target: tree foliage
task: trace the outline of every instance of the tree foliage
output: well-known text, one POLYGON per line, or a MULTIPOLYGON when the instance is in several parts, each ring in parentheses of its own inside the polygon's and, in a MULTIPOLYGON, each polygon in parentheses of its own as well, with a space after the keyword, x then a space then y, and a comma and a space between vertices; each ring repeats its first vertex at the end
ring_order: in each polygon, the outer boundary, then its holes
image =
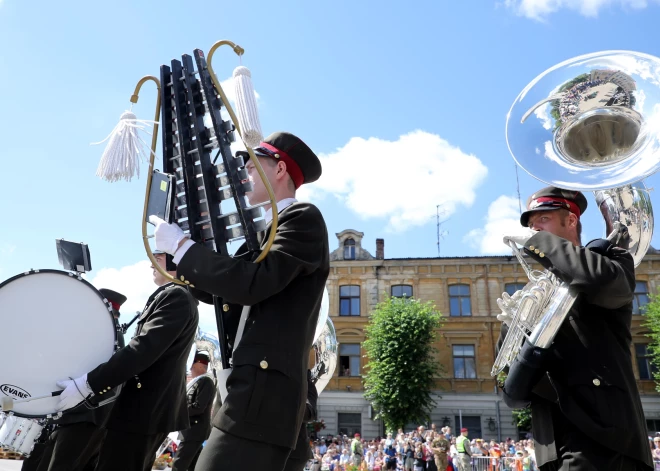
POLYGON ((365 329, 366 339, 363 345, 368 362, 364 376, 365 398, 370 401, 377 412, 377 417, 383 420, 387 430, 396 430, 411 422, 418 423, 426 423, 429 419, 431 411, 435 403, 431 395, 434 377, 441 372, 441 367, 433 356, 434 350, 435 329, 441 327, 441 315, 430 302, 422 303, 416 299, 392 297, 379 304, 370 316, 370 320, 365 329))
POLYGON ((656 295, 650 295, 650 302, 641 309, 644 309, 645 321, 643 325, 648 331, 647 335, 650 339, 648 346, 648 352, 651 358, 652 370, 653 375, 656 385, 656 390, 660 392, 660 296, 656 295))
POLYGON ((531 405, 528 406, 522 409, 516 409, 512 411, 514 425, 518 427, 521 431, 530 431, 532 426, 532 422, 531 405))

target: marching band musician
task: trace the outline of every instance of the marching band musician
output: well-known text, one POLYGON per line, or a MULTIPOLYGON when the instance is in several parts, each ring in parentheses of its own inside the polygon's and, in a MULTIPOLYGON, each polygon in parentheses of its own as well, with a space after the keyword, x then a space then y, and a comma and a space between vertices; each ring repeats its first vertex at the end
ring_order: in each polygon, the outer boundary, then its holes
MULTIPOLYGON (((44 444, 42 453, 33 453, 23 463, 22 470, 53 471, 89 471, 95 468, 101 444, 105 435, 105 431, 102 427, 114 403, 110 403, 101 407, 89 409, 83 405, 68 411, 59 419, 48 422, 55 428, 44 444)), ((127 300, 126 296, 109 289, 102 288, 98 290, 111 305, 113 318, 118 322, 120 315, 120 307, 127 300)), ((124 346, 123 336, 119 334, 117 338, 120 347, 124 346)))
POLYGON ((173 471, 180 471, 193 470, 203 446, 203 442, 208 439, 211 429, 211 410, 216 390, 213 379, 207 373, 210 360, 208 352, 198 351, 194 357, 191 372, 192 378, 188 383, 186 389, 190 428, 180 431, 179 436, 180 442, 172 466, 173 471))
MULTIPOLYGON (((220 255, 188 239, 179 227, 154 218, 156 248, 174 255, 178 276, 203 292, 218 296, 222 300, 230 344, 233 349, 232 370, 226 381, 227 397, 213 420, 214 427, 197 463, 197 471, 242 468, 248 456, 254 469, 282 470, 291 451, 295 447, 303 421, 308 391, 307 374, 309 357, 325 284, 329 273, 329 251, 326 225, 318 208, 310 203, 296 202, 295 192, 302 184, 316 181, 322 174, 321 164, 317 156, 302 140, 290 133, 278 132, 268 137, 254 150, 274 191, 277 208, 266 207, 266 223, 272 221, 272 211, 277 209, 279 221, 272 247, 263 261, 255 264, 242 246, 234 257, 220 255), (233 346, 243 305, 251 307, 241 341, 233 346)), ((268 200, 265 186, 255 169, 252 161, 248 160, 246 166, 253 189, 247 196, 252 204, 268 200)), ((267 240, 270 225, 261 240, 267 240)))
MULTIPOLYGON (((189 425, 185 385, 186 362, 198 324, 197 302, 185 288, 169 282, 152 266, 154 283, 160 286, 149 298, 137 324, 135 335, 125 347, 117 351, 110 359, 82 377, 58 382, 60 386, 65 388, 60 397, 59 410, 70 408, 91 396, 106 394, 116 386, 123 385, 105 425, 107 432, 100 451, 97 471, 125 470, 130 471, 151 470, 157 449, 170 431, 187 429, 189 425)), ((166 267, 165 253, 154 253, 155 258, 161 267, 166 267)))
MULTIPOLYGON (((632 366, 631 355, 631 322, 633 294, 635 283, 634 263, 625 240, 617 247, 605 239, 597 239, 582 247, 580 217, 586 209, 587 201, 580 192, 548 187, 535 193, 529 198, 526 211, 521 215, 520 224, 533 230, 528 235, 510 238, 523 247, 525 253, 570 286, 579 295, 551 345, 540 358, 539 380, 531 391, 514 391, 516 385, 504 386, 504 400, 511 407, 519 408, 531 403, 537 461, 542 471, 557 470, 629 471, 652 469, 652 459, 647 442, 645 420, 632 366), (527 399, 513 401, 509 394, 527 399)), ((507 333, 504 324, 499 346, 507 333)))

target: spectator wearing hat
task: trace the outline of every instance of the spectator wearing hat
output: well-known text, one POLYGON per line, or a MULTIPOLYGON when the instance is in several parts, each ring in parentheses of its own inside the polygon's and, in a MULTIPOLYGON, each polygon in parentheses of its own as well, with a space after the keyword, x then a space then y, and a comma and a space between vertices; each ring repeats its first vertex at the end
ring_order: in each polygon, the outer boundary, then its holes
MULTIPOLYGON (((567 469, 576 470, 651 469, 652 461, 646 438, 645 420, 630 358, 632 305, 635 282, 634 262, 627 250, 625 232, 619 233, 612 242, 599 238, 582 247, 580 218, 587 208, 587 200, 581 192, 547 187, 531 195, 520 219, 521 225, 532 229, 528 234, 510 238, 524 247, 525 254, 568 284, 577 298, 550 348, 543 352, 535 351, 537 368, 529 374, 530 386, 504 383, 504 400, 512 408, 522 408, 531 403, 533 431, 536 447, 536 459, 542 470, 567 469)), ((503 325, 499 348, 508 329, 503 325)))
POLYGON ((195 355, 190 369, 192 378, 186 386, 186 391, 190 428, 179 432, 179 444, 176 455, 172 463, 172 471, 178 471, 193 470, 203 447, 203 442, 208 439, 211 429, 211 409, 216 390, 214 380, 207 374, 210 360, 209 354, 204 351, 198 351, 195 355))
POLYGON ((456 440, 456 446, 458 454, 458 467, 459 471, 471 471, 471 456, 470 441, 468 438, 468 428, 461 428, 461 434, 456 440))
MULTIPOLYGON (((320 160, 302 140, 290 133, 280 132, 268 136, 254 151, 277 200, 276 208, 265 205, 267 227, 260 240, 265 244, 270 234, 273 211, 278 212, 278 224, 270 251, 261 263, 252 263, 256 254, 246 252, 246 246, 239 248, 235 257, 220 254, 188 239, 179 227, 154 218, 156 247, 173 255, 179 278, 195 286, 201 300, 208 301, 208 294, 218 297, 223 307, 227 336, 224 342, 233 349, 232 370, 226 381, 227 397, 213 420, 214 427, 198 462, 198 469, 204 471, 219 468, 235 469, 244 465, 246 456, 250 457, 252 467, 278 471, 282 470, 291 451, 296 445, 304 415, 308 388, 305 378, 315 330, 329 268, 328 234, 323 217, 315 205, 296 201, 295 192, 301 185, 316 181, 322 173, 320 160), (243 306, 249 306, 249 317, 238 346, 234 344, 243 306)), ((252 206, 268 201, 266 187, 251 160, 247 160, 246 170, 253 189, 246 194, 252 206)))
POLYGON ((351 454, 354 465, 359 467, 362 462, 363 452, 363 447, 361 442, 359 433, 355 433, 354 438, 351 443, 351 454))
MULTIPOLYGON (((49 421, 49 426, 53 426, 53 431, 48 437, 45 443, 35 447, 37 452, 32 454, 24 463, 23 469, 43 471, 65 469, 94 469, 98 458, 98 453, 106 431, 102 427, 112 406, 112 402, 101 407, 92 409, 82 406, 65 411, 61 418, 49 421)), ((111 307, 113 318, 118 321, 120 314, 119 309, 127 299, 124 295, 112 290, 102 288, 98 290, 111 307)), ((123 338, 118 334, 119 345, 123 347, 123 338)))
MULTIPOLYGON (((102 399, 116 386, 123 385, 104 426, 107 430, 101 446, 97 471, 132 470, 151 469, 157 450, 170 431, 189 429, 185 374, 187 358, 198 326, 197 302, 185 287, 171 283, 153 267, 153 282, 159 286, 149 298, 137 324, 135 335, 125 347, 118 350, 110 359, 82 377, 57 383, 66 388, 60 396, 59 409, 67 409, 89 397, 102 399)), ((154 254, 157 262, 164 270, 166 265, 165 254, 154 254)))

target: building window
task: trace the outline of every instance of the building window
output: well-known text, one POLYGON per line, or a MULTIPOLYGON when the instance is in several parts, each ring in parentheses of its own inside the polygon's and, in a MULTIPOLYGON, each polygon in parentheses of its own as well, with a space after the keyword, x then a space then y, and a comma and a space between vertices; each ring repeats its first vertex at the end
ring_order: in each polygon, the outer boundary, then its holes
POLYGON ((339 376, 360 376, 360 344, 340 343, 340 361, 339 376))
POLYGON ((455 378, 466 379, 476 379, 475 353, 475 349, 474 345, 453 345, 453 354, 454 376, 455 378))
POLYGON ((650 435, 652 435, 658 432, 660 432, 660 420, 655 419, 647 419, 646 422, 649 436, 650 435))
POLYGON ((505 286, 505 292, 511 296, 517 291, 521 290, 527 285, 524 283, 506 283, 505 286))
POLYGON ((355 243, 354 239, 350 238, 349 238, 344 241, 344 260, 355 260, 355 243))
POLYGON ((344 286, 340 286, 340 316, 360 316, 360 286, 356 285, 346 285, 344 286))
POLYGON ((391 288, 391 296, 394 297, 400 298, 404 297, 411 298, 413 293, 412 286, 408 285, 393 285, 391 288))
POLYGON ((357 433, 361 433, 361 418, 362 418, 360 413, 338 413, 338 432, 340 436, 344 435, 352 437, 357 433))
POLYGON ((647 283, 644 281, 637 281, 635 287, 633 303, 633 314, 643 314, 645 309, 644 308, 649 302, 647 283))
POLYGON ((654 366, 651 362, 651 356, 647 344, 635 344, 635 354, 636 356, 639 374, 639 378, 642 380, 652 380, 655 372, 654 366))
POLYGON ((458 284, 449 286, 450 316, 471 316, 470 286, 466 284, 458 284))

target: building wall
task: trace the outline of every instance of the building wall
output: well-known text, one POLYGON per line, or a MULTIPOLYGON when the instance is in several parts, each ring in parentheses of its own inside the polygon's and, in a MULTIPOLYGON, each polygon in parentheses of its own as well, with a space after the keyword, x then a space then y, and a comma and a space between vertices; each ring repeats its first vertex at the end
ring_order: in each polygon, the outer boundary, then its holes
MULTIPOLYGON (((487 427, 489 417, 499 424, 500 438, 518 435, 512 422, 511 411, 500 402, 500 421, 496 417, 496 403, 502 401, 497 392, 495 379, 490 375, 501 324, 496 318, 500 311, 496 303, 508 283, 527 283, 527 277, 514 256, 494 257, 470 257, 458 258, 339 260, 332 261, 327 287, 330 299, 329 314, 334 323, 339 344, 359 344, 364 341, 364 327, 368 320, 368 314, 390 294, 391 285, 412 285, 413 297, 426 301, 432 301, 444 316, 444 324, 436 333, 435 347, 438 351, 438 359, 444 370, 434 384, 439 399, 431 417, 437 426, 447 422, 455 429, 455 416, 464 415, 481 416, 483 438, 498 438, 497 424, 494 432, 487 427), (461 379, 454 377, 452 345, 473 345, 475 351, 476 379, 461 379), (449 286, 456 283, 467 284, 470 288, 472 313, 470 317, 450 317, 449 286), (360 289, 360 316, 340 316, 340 288, 344 285, 358 285, 360 289)), ((369 405, 362 395, 363 389, 361 376, 341 377, 339 365, 333 377, 319 399, 319 414, 326 424, 325 433, 337 434, 337 412, 350 410, 362 413, 362 435, 366 437, 376 436, 381 432, 379 424, 369 418, 369 405)), ((660 255, 650 253, 637 269, 637 280, 648 282, 648 292, 655 293, 660 283, 660 255)), ((660 400, 653 381, 641 380, 638 384, 648 418, 660 418, 660 400)), ((633 316, 633 343, 648 343, 642 326, 643 316, 633 316)), ((639 377, 633 348, 635 374, 639 377)), ((361 357, 361 369, 369 359, 361 357)))

